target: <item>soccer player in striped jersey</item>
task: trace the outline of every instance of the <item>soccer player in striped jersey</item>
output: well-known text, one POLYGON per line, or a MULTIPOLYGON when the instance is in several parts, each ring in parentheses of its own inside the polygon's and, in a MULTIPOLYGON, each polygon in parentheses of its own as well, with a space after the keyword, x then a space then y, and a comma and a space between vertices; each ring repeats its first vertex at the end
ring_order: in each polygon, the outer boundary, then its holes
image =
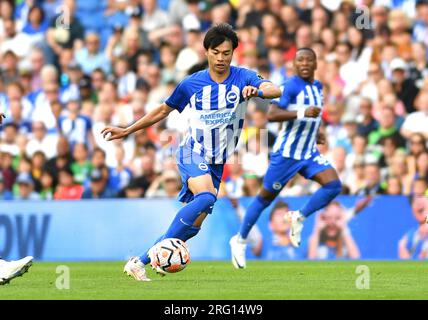
POLYGON ((292 245, 296 247, 300 246, 301 232, 303 228, 303 221, 311 214, 324 207, 336 197, 341 191, 342 185, 335 170, 325 158, 316 150, 316 143, 325 143, 325 137, 318 132, 321 121, 321 114, 323 103, 322 84, 313 78, 317 65, 316 53, 311 48, 300 48, 296 53, 294 60, 295 76, 291 77, 285 81, 280 99, 273 100, 268 113, 269 120, 275 122, 283 122, 283 127, 277 138, 272 151, 270 164, 263 181, 263 185, 259 193, 250 205, 243 220, 238 234, 231 238, 230 242, 232 255, 232 263, 237 268, 246 268, 245 254, 246 248, 246 241, 249 231, 256 222, 263 210, 270 205, 290 179, 298 173, 321 184, 321 188, 315 192, 306 204, 297 211, 289 211, 285 218, 291 222, 290 237, 292 245))
MULTIPOLYGON (((176 159, 182 177, 183 187, 179 196, 179 200, 187 204, 180 209, 165 234, 160 237, 157 241, 167 238, 176 238, 186 241, 197 234, 204 219, 210 213, 215 202, 221 179, 224 165, 228 156, 232 154, 237 144, 244 121, 246 106, 245 100, 257 96, 265 98, 278 98, 281 94, 280 88, 267 81, 262 79, 254 72, 244 68, 230 66, 234 50, 238 44, 238 39, 236 34, 228 24, 221 24, 208 30, 203 41, 209 65, 208 69, 193 74, 184 79, 176 88, 170 97, 160 106, 127 128, 106 127, 102 131, 103 136, 109 140, 122 138, 134 132, 148 127, 164 119, 174 110, 182 112, 184 108, 190 109, 190 124, 188 134, 178 149, 176 159)), ((150 258, 153 254, 150 249, 141 256, 131 258, 125 266, 124 272, 140 281, 148 281, 145 271, 144 266, 151 262, 152 267, 161 273, 154 260, 150 258)))

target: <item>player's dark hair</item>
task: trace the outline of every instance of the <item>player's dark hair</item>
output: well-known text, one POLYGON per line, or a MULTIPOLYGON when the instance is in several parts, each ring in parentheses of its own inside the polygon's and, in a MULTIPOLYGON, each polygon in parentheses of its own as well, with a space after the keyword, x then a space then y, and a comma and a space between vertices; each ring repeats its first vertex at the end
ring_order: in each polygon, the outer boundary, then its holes
POLYGON ((233 29, 232 26, 226 23, 223 23, 210 28, 206 34, 204 38, 203 45, 206 50, 210 49, 214 49, 227 40, 232 43, 233 51, 238 45, 238 37, 236 33, 233 29))
POLYGON ((271 221, 273 217, 274 212, 279 209, 283 209, 284 208, 289 209, 289 205, 286 203, 282 201, 280 201, 276 202, 276 203, 272 209, 271 213, 270 211, 269 221, 271 221))
POLYGON ((298 53, 302 51, 308 51, 312 53, 315 59, 317 59, 317 57, 316 53, 312 48, 306 47, 302 47, 298 49, 297 49, 296 53, 296 57, 298 53))

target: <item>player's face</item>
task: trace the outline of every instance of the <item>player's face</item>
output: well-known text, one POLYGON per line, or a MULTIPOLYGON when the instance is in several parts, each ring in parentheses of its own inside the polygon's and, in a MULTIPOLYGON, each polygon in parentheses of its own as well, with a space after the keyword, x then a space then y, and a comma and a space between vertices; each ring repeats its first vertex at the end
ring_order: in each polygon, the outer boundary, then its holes
POLYGON ((317 64, 316 59, 314 55, 311 51, 302 50, 297 53, 294 60, 294 65, 297 75, 306 80, 310 80, 314 78, 314 74, 317 67, 317 64))
POLYGON ((215 73, 220 74, 226 73, 229 70, 232 59, 233 53, 233 49, 231 41, 226 40, 218 46, 214 48, 209 48, 206 53, 210 69, 212 69, 215 73))

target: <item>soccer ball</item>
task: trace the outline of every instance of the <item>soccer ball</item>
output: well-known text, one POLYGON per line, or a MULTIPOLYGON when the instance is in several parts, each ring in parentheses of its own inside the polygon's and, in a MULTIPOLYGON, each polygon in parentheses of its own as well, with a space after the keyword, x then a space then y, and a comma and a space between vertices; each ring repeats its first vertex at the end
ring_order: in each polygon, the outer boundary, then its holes
POLYGON ((154 246, 153 251, 155 261, 152 261, 152 265, 155 265, 164 271, 168 273, 174 273, 178 272, 182 270, 189 264, 190 260, 190 254, 185 242, 179 239, 173 238, 168 238, 161 241, 154 246))

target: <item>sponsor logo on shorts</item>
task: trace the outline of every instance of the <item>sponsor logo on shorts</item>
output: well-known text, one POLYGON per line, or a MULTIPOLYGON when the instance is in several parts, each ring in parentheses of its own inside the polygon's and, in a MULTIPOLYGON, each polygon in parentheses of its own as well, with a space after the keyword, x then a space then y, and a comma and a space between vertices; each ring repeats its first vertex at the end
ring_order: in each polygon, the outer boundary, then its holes
POLYGON ((273 188, 273 189, 278 191, 282 189, 282 184, 279 182, 275 182, 275 184, 274 182, 272 186, 273 188))
POLYGON ((204 171, 208 171, 208 165, 205 163, 200 163, 198 166, 200 170, 204 171))

